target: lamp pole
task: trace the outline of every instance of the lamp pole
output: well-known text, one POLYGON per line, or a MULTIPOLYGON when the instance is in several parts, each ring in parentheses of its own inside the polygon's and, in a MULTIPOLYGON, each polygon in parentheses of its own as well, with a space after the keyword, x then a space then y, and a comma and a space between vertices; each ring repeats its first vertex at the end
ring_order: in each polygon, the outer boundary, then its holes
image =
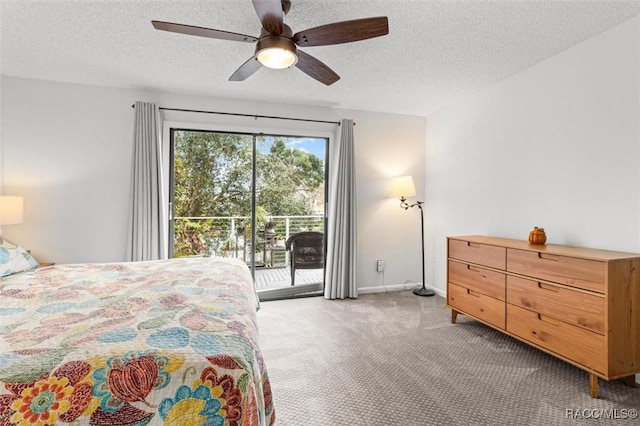
POLYGON ((401 208, 407 210, 416 206, 420 209, 421 223, 421 233, 422 255, 422 284, 421 288, 414 289, 413 292, 415 295, 422 296, 434 296, 435 294, 431 289, 427 289, 425 286, 426 281, 425 276, 425 255, 424 232, 424 218, 422 204, 425 202, 417 201, 412 204, 408 204, 404 195, 401 199, 401 208))

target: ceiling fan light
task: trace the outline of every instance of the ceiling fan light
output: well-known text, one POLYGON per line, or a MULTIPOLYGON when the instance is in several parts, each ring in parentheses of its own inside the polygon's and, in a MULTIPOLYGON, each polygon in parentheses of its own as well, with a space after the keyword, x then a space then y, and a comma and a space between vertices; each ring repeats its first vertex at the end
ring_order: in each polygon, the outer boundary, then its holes
POLYGON ((298 58, 294 53, 286 49, 280 48, 267 48, 258 52, 257 57, 258 61, 263 65, 269 68, 280 69, 288 68, 296 63, 298 58))
POLYGON ((270 36, 260 39, 256 47, 256 58, 261 64, 269 68, 278 69, 282 69, 290 67, 296 64, 298 60, 296 47, 292 40, 285 37, 277 36, 270 36))

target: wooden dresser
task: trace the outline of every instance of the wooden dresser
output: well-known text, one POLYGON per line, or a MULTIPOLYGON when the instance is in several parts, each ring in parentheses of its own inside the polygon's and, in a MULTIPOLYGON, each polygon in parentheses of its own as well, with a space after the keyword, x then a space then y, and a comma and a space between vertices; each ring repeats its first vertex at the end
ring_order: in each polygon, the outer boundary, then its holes
POLYGON ((507 334, 589 372, 591 397, 597 398, 599 377, 608 380, 623 378, 629 386, 635 386, 635 374, 640 372, 640 254, 634 254, 550 244, 544 245, 531 245, 526 241, 484 236, 457 236, 448 238, 447 305, 452 311, 452 323, 456 323, 457 314, 465 314, 507 334))

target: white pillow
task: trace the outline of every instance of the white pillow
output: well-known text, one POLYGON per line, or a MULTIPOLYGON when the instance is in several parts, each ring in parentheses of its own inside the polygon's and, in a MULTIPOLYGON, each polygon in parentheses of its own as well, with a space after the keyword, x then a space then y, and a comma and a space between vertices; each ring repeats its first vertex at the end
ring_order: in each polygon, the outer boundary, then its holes
POLYGON ((36 268, 38 266, 38 262, 25 250, 21 247, 0 236, 0 277, 7 276, 19 272, 36 268))

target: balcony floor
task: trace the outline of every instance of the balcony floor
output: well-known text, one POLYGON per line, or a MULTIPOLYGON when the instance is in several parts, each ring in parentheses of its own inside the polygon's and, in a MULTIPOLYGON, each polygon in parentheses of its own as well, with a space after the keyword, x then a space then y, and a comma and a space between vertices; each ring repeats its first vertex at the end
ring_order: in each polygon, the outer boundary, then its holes
MULTIPOLYGON (((256 268, 255 273, 255 283, 257 291, 276 288, 290 287, 291 285, 290 267, 283 267, 256 268)), ((322 283, 324 270, 322 269, 304 269, 296 271, 296 285, 299 284, 322 283)))

